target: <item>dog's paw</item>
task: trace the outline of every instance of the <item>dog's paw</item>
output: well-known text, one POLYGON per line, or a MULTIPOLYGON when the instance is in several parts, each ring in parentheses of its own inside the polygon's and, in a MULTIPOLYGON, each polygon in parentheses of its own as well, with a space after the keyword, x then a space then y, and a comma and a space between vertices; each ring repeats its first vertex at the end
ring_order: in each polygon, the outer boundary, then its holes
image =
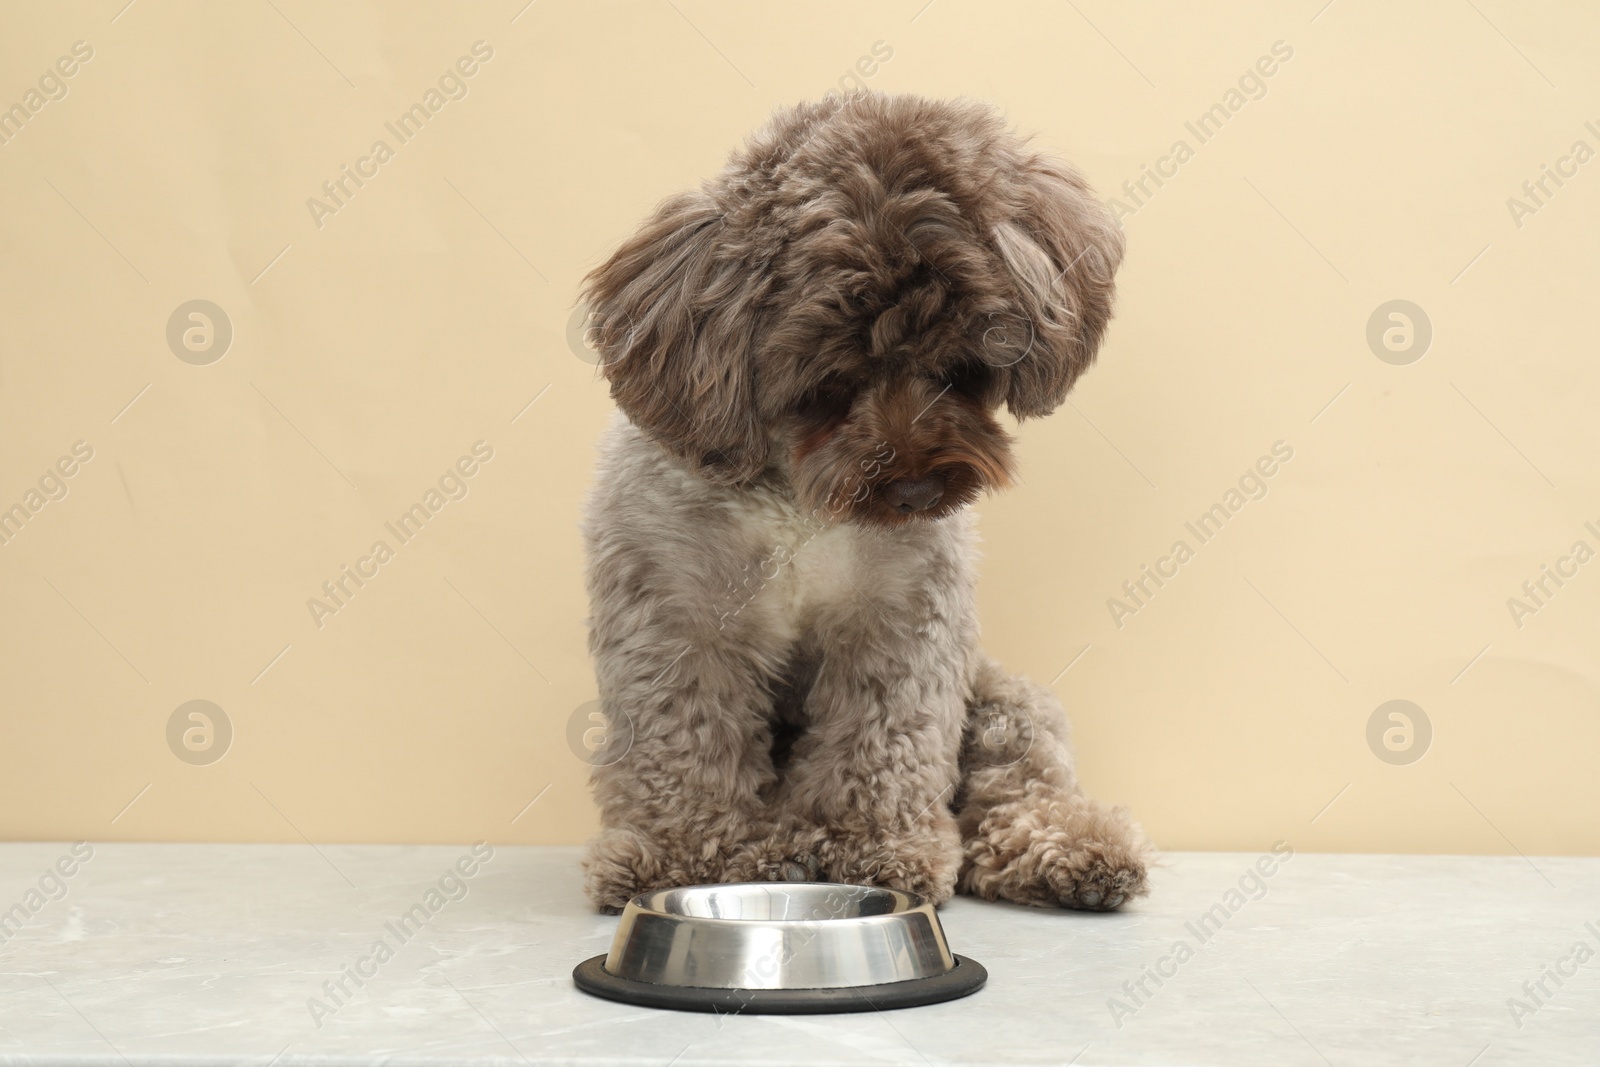
POLYGON ((617 913, 637 894, 676 886, 746 881, 810 881, 820 879, 820 863, 814 856, 798 854, 790 844, 760 834, 748 840, 725 843, 696 834, 675 836, 661 833, 651 834, 625 827, 606 828, 591 844, 583 862, 586 893, 602 913, 617 913))
POLYGON ((785 859, 774 871, 776 876, 772 880, 795 882, 815 882, 823 880, 823 872, 820 860, 814 855, 806 855, 796 858, 785 859))
POLYGON ((583 861, 586 894, 602 913, 617 914, 635 895, 670 883, 671 865, 640 835, 624 829, 607 829, 591 843, 583 861))
POLYGON ((1085 910, 1115 910, 1129 899, 1148 892, 1147 865, 1142 855, 1119 842, 1087 839, 1062 848, 1052 848, 1039 865, 1040 876, 1058 905, 1085 910))
POLYGON ((947 901, 954 893, 962 859, 960 835, 948 813, 941 810, 938 817, 926 819, 911 828, 888 832, 857 828, 833 831, 819 849, 828 878, 838 882, 898 889, 921 895, 937 905, 947 901))
POLYGON ((811 882, 823 880, 822 865, 814 850, 816 845, 801 832, 792 830, 774 830, 766 837, 744 843, 729 854, 726 881, 768 881, 811 882))
POLYGON ((988 899, 1002 899, 1029 905, 1108 911, 1148 892, 1148 844, 1125 812, 1077 795, 1041 805, 1025 800, 1002 805, 987 813, 976 831, 964 842, 965 860, 960 880, 961 890, 988 899))

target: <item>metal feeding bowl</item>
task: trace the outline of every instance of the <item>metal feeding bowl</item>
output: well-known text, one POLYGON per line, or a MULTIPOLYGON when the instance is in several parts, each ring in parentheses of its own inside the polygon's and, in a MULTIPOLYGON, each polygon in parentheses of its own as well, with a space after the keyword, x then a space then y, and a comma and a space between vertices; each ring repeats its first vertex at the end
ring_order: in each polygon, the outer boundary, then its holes
POLYGON ((966 996, 982 987, 988 975, 979 963, 951 953, 933 906, 916 894, 895 890, 831 883, 758 882, 672 888, 640 894, 625 906, 609 953, 583 962, 572 973, 577 987, 594 995, 638 1005, 682 1010, 785 1014, 851 1012, 923 1005, 966 996))

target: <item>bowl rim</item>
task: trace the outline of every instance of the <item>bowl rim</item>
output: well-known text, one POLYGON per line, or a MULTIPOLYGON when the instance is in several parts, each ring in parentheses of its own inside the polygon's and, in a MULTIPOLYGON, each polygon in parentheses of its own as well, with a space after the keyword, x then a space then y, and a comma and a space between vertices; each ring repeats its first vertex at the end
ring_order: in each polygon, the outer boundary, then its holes
POLYGON ((738 882, 734 883, 708 883, 660 888, 639 894, 629 900, 622 913, 625 917, 631 909, 633 914, 698 924, 761 925, 800 927, 846 922, 863 924, 902 920, 906 917, 927 910, 937 914, 936 906, 919 894, 891 888, 830 882, 738 882), (643 903, 648 898, 660 894, 745 887, 786 887, 790 886, 811 889, 847 889, 870 894, 889 894, 905 905, 892 911, 868 915, 791 919, 702 916, 662 910, 643 903))

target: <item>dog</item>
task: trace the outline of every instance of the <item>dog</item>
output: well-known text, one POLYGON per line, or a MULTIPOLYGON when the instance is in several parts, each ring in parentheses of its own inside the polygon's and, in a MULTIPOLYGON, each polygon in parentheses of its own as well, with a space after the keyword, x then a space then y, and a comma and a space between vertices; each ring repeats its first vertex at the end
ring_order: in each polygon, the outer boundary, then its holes
POLYGON ((941 904, 957 891, 1031 905, 1110 910, 1146 892, 1150 845, 1126 812, 1085 797, 1077 782, 1064 711, 1047 689, 1006 671, 981 650, 975 607, 975 530, 968 504, 1013 480, 1013 439, 995 417, 1002 406, 1019 420, 1050 414, 1094 359, 1110 315, 1124 239, 1075 169, 1030 149, 989 105, 862 92, 782 109, 700 190, 671 197, 582 284, 591 338, 619 413, 605 436, 585 517, 590 643, 608 732, 590 779, 604 827, 584 857, 586 893, 606 913, 657 887, 737 881, 827 880, 908 890, 941 904))

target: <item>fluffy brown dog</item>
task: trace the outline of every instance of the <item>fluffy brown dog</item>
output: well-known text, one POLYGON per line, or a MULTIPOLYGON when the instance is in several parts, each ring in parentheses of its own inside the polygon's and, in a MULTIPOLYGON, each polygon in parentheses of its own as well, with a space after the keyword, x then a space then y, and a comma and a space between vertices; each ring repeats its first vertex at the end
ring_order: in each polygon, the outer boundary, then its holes
POLYGON ((585 860, 588 894, 605 911, 652 887, 720 881, 813 878, 905 888, 944 902, 956 890, 1031 904, 1108 909, 1146 891, 1146 844, 1127 814, 1083 796, 1076 782, 1063 711, 1048 690, 1002 669, 980 650, 974 602, 974 530, 966 504, 1010 479, 1012 439, 994 417, 1003 404, 1017 419, 1049 414, 1093 360, 1110 313, 1122 235, 1074 169, 1029 150, 986 105, 862 93, 781 111, 702 190, 673 197, 585 282, 593 332, 621 417, 608 432, 587 517, 592 648, 610 739, 592 779, 605 826, 585 860))

